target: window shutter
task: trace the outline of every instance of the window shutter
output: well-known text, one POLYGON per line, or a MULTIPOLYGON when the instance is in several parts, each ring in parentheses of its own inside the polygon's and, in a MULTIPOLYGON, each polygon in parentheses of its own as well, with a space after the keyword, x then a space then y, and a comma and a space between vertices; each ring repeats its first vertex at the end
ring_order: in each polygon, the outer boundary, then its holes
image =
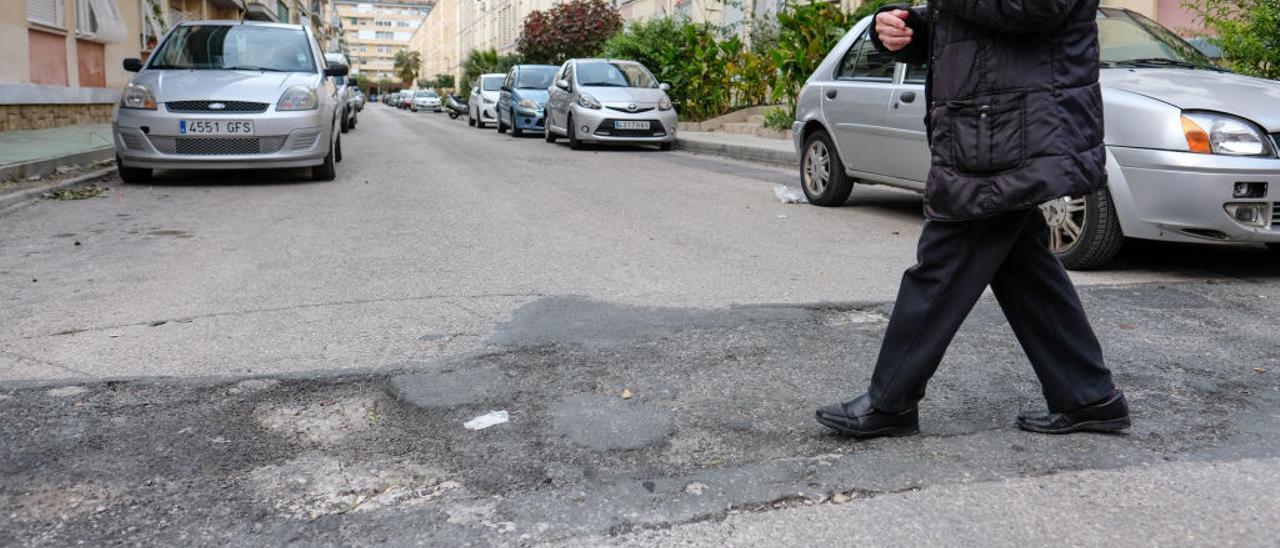
POLYGON ((53 27, 63 28, 63 11, 62 0, 27 0, 27 8, 28 20, 37 23, 53 27))

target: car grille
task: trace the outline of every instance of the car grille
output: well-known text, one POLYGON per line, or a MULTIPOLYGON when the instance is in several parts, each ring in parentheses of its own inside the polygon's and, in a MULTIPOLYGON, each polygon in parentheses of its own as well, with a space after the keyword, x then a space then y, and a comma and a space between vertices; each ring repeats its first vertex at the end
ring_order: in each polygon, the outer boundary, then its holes
POLYGON ((145 144, 144 137, 136 131, 130 131, 122 130, 120 133, 121 140, 128 149, 135 150, 141 150, 145 149, 145 144))
POLYGON ((169 112, 185 113, 189 112, 212 113, 258 113, 265 112, 270 105, 267 103, 236 101, 199 100, 201 101, 183 101, 165 102, 166 107, 169 112), (209 105, 215 103, 223 104, 224 108, 220 109, 210 109, 209 105))
POLYGON ((654 110, 654 107, 639 107, 634 109, 630 109, 626 107, 611 106, 607 106, 608 109, 621 112, 636 113, 641 113, 650 111, 654 110))
POLYGON ((183 155, 239 155, 268 154, 278 152, 285 142, 286 137, 209 138, 162 137, 156 136, 151 138, 152 144, 160 153, 183 155))
POLYGON ((304 151, 313 147, 317 141, 320 135, 319 131, 310 131, 308 132, 302 132, 295 135, 293 143, 291 147, 291 151, 304 151))
POLYGON ((648 120, 651 129, 645 130, 621 129, 614 129, 614 119, 607 119, 598 125, 594 135, 602 136, 632 138, 653 137, 662 137, 667 135, 661 122, 657 120, 648 120))

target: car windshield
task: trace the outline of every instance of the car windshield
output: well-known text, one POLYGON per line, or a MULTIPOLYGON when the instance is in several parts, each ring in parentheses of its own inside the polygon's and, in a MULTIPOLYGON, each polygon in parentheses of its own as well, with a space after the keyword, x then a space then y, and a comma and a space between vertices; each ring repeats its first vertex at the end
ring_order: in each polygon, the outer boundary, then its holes
POLYGON ((658 88, 658 83, 645 67, 637 63, 629 62, 607 62, 600 61, 578 63, 575 69, 578 82, 581 86, 633 87, 640 88, 658 88))
POLYGON ((550 87, 557 69, 558 68, 549 66, 547 67, 529 67, 521 69, 517 77, 516 86, 519 89, 546 89, 550 87))
POLYGON ((501 89, 502 83, 506 76, 490 76, 482 78, 482 82, 481 86, 484 91, 497 91, 501 89))
POLYGON ((417 92, 416 97, 424 97, 431 98, 438 97, 437 93, 433 91, 429 90, 426 90, 417 92))
POLYGON ((1104 67, 1179 68, 1191 68, 1226 71, 1211 62, 1203 53, 1168 29, 1140 14, 1123 10, 1101 9, 1097 18, 1101 60, 1104 67))
POLYGON ((306 33, 302 29, 243 25, 191 25, 177 27, 154 54, 149 69, 240 70, 316 73, 316 67, 306 33))

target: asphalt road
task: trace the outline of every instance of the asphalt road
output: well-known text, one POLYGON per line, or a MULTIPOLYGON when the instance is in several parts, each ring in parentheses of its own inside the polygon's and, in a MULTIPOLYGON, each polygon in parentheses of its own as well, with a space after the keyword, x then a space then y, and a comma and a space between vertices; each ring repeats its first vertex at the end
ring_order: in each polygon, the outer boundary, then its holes
POLYGON ((309 183, 303 173, 164 174, 150 186, 114 185, 102 199, 41 202, 0 216, 0 415, 0 545, 103 544, 509 544, 513 543, 768 544, 866 539, 871 544, 1222 545, 1270 545, 1280 530, 1275 462, 1280 455, 1280 358, 1276 357, 1280 262, 1262 249, 1135 244, 1113 271, 1075 275, 1117 377, 1134 404, 1137 425, 1128 436, 1036 437, 1010 427, 1018 409, 1039 405, 1034 378, 994 303, 984 299, 958 338, 924 405, 922 436, 860 444, 829 435, 810 419, 814 406, 851 395, 865 382, 901 271, 911 263, 920 224, 919 199, 908 193, 861 188, 848 207, 826 209, 778 202, 772 186, 797 183, 791 171, 644 148, 585 151, 473 129, 438 114, 400 112, 374 103, 344 140, 345 159, 334 183, 309 183), (511 422, 474 432, 462 424, 495 409, 507 411, 511 422))

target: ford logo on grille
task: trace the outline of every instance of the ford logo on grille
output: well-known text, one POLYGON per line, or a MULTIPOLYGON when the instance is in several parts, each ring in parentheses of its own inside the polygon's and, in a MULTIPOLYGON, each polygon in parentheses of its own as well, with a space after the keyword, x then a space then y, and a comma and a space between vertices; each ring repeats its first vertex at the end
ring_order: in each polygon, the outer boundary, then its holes
POLYGON ((628 111, 633 112, 637 111, 637 105, 633 103, 632 103, 627 106, 628 111))
POLYGON ((218 102, 208 103, 207 109, 212 110, 222 110, 226 108, 225 104, 218 102))

